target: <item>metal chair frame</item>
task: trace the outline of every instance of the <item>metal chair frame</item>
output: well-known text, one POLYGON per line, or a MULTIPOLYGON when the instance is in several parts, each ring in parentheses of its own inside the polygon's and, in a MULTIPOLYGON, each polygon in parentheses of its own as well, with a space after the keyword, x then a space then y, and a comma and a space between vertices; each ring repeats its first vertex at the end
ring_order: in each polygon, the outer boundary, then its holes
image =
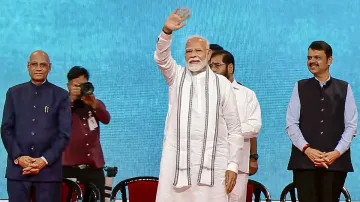
MULTIPOLYGON (((296 189, 295 185, 292 181, 292 183, 288 184, 283 190, 280 196, 280 202, 286 202, 286 197, 289 192, 290 194, 290 198, 291 202, 296 202, 297 200, 295 189, 296 189)), ((343 186, 342 193, 345 198, 345 202, 351 202, 351 198, 350 194, 346 188, 344 187, 343 186)))
POLYGON ((72 202, 72 199, 73 193, 75 190, 76 196, 76 202, 82 202, 83 200, 83 193, 80 186, 75 182, 66 178, 61 181, 64 183, 70 188, 69 191, 67 198, 67 202, 72 202))
POLYGON ((251 184, 253 186, 254 190, 254 194, 255 198, 254 200, 255 202, 259 202, 261 201, 260 198, 262 192, 265 197, 265 201, 267 202, 271 202, 271 197, 270 193, 266 187, 262 184, 261 183, 254 180, 250 180, 249 178, 248 183, 249 184, 251 184))
POLYGON ((139 176, 141 177, 136 177, 127 179, 120 182, 114 187, 111 193, 110 201, 112 201, 112 202, 116 200, 116 195, 119 190, 121 194, 122 201, 127 201, 126 188, 130 183, 132 183, 140 181, 151 181, 158 182, 158 177, 146 176, 139 176))

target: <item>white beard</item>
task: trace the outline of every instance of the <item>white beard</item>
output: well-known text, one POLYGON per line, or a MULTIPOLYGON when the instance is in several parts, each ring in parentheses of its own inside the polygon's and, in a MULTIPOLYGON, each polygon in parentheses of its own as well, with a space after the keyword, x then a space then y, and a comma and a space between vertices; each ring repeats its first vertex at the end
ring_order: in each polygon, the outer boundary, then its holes
POLYGON ((199 72, 205 68, 208 64, 208 61, 206 57, 205 60, 201 61, 201 63, 197 64, 191 64, 190 62, 191 58, 186 64, 186 66, 189 70, 190 71, 196 73, 194 72, 199 72))

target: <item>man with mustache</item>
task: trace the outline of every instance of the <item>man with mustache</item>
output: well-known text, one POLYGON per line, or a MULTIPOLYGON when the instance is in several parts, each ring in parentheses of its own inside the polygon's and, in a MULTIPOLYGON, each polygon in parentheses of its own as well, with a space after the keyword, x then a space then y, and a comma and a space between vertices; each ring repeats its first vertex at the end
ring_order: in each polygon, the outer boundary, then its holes
MULTIPOLYGON (((232 84, 233 90, 236 96, 237 104, 238 109, 244 138, 244 145, 241 156, 240 161, 239 168, 236 185, 231 193, 229 198, 229 202, 246 202, 247 189, 248 177, 250 173, 249 166, 251 164, 257 168, 257 153, 250 153, 250 142, 255 140, 256 144, 256 139, 260 131, 262 123, 261 122, 261 113, 260 106, 256 97, 255 93, 251 90, 245 87, 236 81, 234 77, 235 63, 233 55, 229 52, 225 50, 219 50, 212 54, 210 62, 210 66, 213 71, 218 74, 225 76, 232 84)), ((257 171, 252 168, 251 170, 253 175, 257 171)))
POLYGON ((353 138, 357 133, 358 113, 352 91, 350 86, 347 82, 331 77, 329 72, 329 68, 332 62, 332 49, 330 45, 323 41, 315 41, 310 44, 308 50, 307 63, 309 71, 315 76, 311 78, 300 80, 295 84, 287 111, 286 122, 286 131, 292 143, 292 149, 288 169, 293 171, 293 178, 298 194, 298 198, 300 202, 333 202, 338 201, 348 172, 353 172, 350 153, 350 145, 353 138))
POLYGON ((236 182, 240 153, 244 142, 237 110, 235 95, 233 93, 231 84, 226 78, 211 71, 208 64, 211 54, 208 41, 199 36, 191 37, 187 40, 185 50, 186 68, 183 68, 175 62, 171 55, 170 48, 173 32, 185 26, 184 21, 190 17, 189 9, 181 10, 177 9, 167 19, 158 40, 154 57, 159 68, 166 80, 169 87, 169 95, 168 112, 165 127, 165 133, 156 202, 207 202, 211 201, 222 202, 227 202, 228 198, 227 194, 231 192, 236 182))
POLYGON ((1 137, 6 150, 8 154, 6 174, 9 202, 29 202, 33 193, 37 202, 43 202, 47 201, 56 202, 60 202, 61 197, 62 168, 61 161, 62 153, 68 143, 71 131, 71 110, 69 97, 67 91, 47 81, 47 76, 51 69, 51 65, 49 57, 45 52, 40 50, 32 53, 30 56, 27 67, 31 80, 28 82, 11 87, 7 92, 6 97, 1 128, 1 137))

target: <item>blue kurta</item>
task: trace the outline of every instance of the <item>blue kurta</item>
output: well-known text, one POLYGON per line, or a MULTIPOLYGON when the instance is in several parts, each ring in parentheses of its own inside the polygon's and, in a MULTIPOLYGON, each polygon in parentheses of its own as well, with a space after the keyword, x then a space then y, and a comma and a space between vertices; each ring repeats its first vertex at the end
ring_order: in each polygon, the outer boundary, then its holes
POLYGON ((46 81, 43 85, 37 86, 30 82, 20 84, 10 88, 7 93, 3 114, 1 129, 1 136, 5 147, 8 153, 8 157, 6 174, 6 178, 10 180, 14 180, 44 182, 53 182, 62 180, 62 174, 61 155, 67 144, 71 133, 71 106, 68 91, 46 81), (38 175, 22 176, 22 167, 14 164, 14 160, 21 156, 29 156, 34 158, 43 157, 47 160, 48 164, 38 175))

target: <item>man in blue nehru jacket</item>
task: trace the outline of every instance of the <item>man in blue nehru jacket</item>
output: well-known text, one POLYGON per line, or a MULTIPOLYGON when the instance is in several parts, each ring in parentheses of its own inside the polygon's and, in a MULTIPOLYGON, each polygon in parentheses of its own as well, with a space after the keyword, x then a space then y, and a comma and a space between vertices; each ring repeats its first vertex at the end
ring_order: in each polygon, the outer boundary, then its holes
POLYGON ((71 106, 68 92, 61 88, 47 81, 47 76, 51 69, 51 64, 48 55, 42 51, 35 51, 30 56, 27 67, 31 78, 31 81, 11 87, 7 92, 2 121, 1 130, 1 137, 8 155, 6 174, 9 202, 29 202, 32 194, 34 194, 37 202, 60 202, 61 198, 62 167, 61 162, 62 153, 68 142, 71 130, 71 106))
POLYGON ((286 131, 292 142, 292 150, 288 169, 293 171, 294 182, 297 189, 299 202, 338 202, 348 172, 353 172, 350 151, 350 145, 353 138, 357 134, 358 114, 352 91, 350 86, 347 82, 331 77, 329 72, 329 68, 332 62, 332 49, 330 45, 323 41, 313 41, 308 49, 307 63, 309 71, 315 76, 311 78, 300 80, 295 84, 288 108, 286 120, 286 131))

